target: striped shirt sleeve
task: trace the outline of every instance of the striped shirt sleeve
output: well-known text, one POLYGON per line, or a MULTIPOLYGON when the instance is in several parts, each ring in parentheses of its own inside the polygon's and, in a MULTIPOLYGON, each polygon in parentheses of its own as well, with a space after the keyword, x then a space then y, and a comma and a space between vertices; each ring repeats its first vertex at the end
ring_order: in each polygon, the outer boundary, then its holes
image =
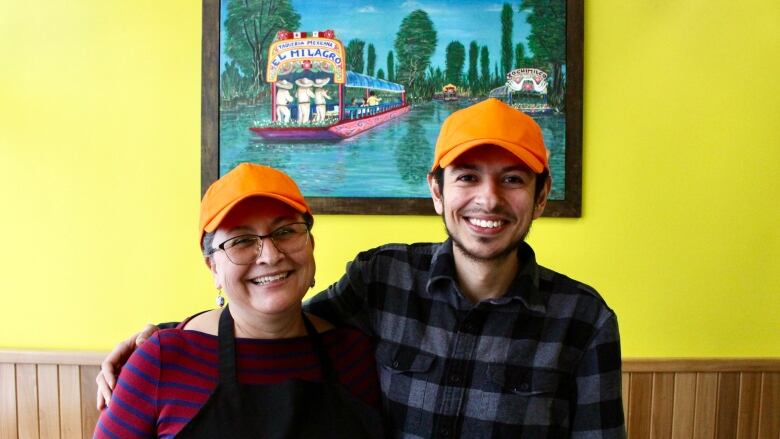
POLYGON ((109 405, 100 415, 93 437, 98 439, 109 438, 147 438, 156 436, 157 398, 160 373, 160 342, 158 334, 154 334, 133 353, 121 371, 109 405))

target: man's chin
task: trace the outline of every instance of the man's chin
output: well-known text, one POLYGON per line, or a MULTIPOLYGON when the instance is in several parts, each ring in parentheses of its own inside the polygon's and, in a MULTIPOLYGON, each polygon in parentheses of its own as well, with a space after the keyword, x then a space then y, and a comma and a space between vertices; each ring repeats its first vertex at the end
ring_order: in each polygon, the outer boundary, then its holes
POLYGON ((459 240, 450 234, 449 235, 456 250, 467 258, 477 262, 493 262, 505 259, 511 255, 514 255, 522 242, 522 239, 516 242, 513 242, 503 247, 491 250, 484 248, 480 248, 480 244, 475 244, 470 248, 459 240))

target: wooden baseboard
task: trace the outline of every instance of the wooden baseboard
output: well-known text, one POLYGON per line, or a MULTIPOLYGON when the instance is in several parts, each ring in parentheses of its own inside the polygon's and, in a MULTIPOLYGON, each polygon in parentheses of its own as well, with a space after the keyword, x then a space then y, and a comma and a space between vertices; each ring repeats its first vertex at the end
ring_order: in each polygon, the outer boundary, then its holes
POLYGON ((623 372, 749 372, 780 372, 780 358, 623 358, 622 367, 623 372))

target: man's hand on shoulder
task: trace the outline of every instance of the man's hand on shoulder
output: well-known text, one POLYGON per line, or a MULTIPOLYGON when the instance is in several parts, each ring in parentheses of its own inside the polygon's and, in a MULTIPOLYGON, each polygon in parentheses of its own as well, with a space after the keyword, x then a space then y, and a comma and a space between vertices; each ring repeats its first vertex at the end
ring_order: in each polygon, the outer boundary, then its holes
POLYGON ((108 355, 101 364, 101 369, 96 377, 97 389, 97 400, 96 405, 98 410, 101 410, 109 404, 112 393, 116 385, 116 380, 122 367, 127 361, 135 349, 159 329, 156 325, 147 324, 142 331, 119 343, 108 355))

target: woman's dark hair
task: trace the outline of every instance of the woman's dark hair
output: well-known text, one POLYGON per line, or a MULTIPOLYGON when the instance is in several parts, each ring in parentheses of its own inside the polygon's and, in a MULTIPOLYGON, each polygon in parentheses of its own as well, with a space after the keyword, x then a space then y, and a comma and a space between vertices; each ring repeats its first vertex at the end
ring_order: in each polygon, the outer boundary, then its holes
MULTIPOLYGON (((204 256, 207 257, 214 253, 213 242, 215 234, 214 232, 206 232, 203 236, 201 243, 202 251, 204 256)), ((307 225, 310 231, 313 227, 314 219, 312 215, 308 213, 302 213, 303 220, 307 225)))

